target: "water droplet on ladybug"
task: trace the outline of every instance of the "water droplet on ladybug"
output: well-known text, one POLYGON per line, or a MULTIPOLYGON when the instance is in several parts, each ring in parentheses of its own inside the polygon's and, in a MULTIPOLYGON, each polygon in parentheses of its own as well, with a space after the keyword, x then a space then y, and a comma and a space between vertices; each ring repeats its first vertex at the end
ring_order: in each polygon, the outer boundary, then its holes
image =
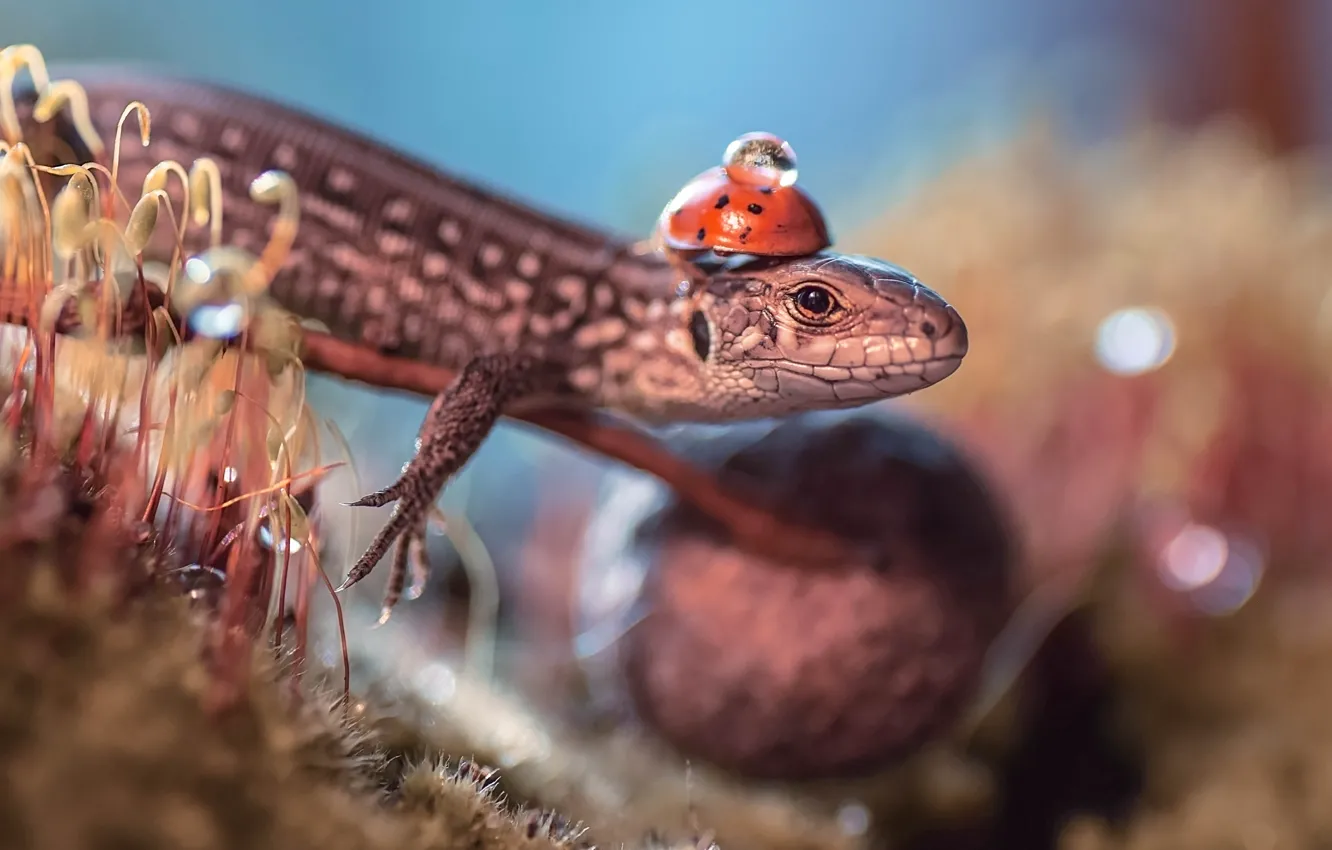
POLYGON ((699 174, 682 188, 661 213, 655 238, 666 249, 694 256, 709 250, 715 255, 794 256, 808 255, 826 249, 831 242, 823 215, 814 201, 794 183, 797 176, 795 153, 786 142, 769 133, 750 133, 735 140, 727 149, 723 163, 699 174))
POLYGON ((738 183, 754 186, 776 188, 788 187, 796 182, 798 175, 796 155, 789 144, 773 134, 761 132, 743 134, 728 145, 723 157, 723 165, 728 176, 738 183))

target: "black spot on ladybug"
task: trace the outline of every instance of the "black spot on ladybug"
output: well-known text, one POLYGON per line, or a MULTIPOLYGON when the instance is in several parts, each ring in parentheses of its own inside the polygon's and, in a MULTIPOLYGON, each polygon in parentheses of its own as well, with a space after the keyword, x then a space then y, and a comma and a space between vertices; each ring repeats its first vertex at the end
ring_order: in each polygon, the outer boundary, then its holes
POLYGON ((752 227, 745 227, 745 228, 738 237, 740 242, 742 243, 746 242, 748 237, 752 231, 752 227))
POLYGON ((762 206, 756 203, 750 203, 747 208, 750 213, 757 215, 761 214, 763 210, 762 206))
POLYGON ((774 192, 773 187, 768 186, 764 186, 759 189, 760 193, 766 195, 770 195, 774 192))
POLYGON ((724 209, 730 202, 729 195, 723 194, 718 199, 715 205, 715 209, 724 209))
POLYGON ((698 241, 702 242, 705 238, 705 228, 700 228, 697 233, 696 237, 698 241))

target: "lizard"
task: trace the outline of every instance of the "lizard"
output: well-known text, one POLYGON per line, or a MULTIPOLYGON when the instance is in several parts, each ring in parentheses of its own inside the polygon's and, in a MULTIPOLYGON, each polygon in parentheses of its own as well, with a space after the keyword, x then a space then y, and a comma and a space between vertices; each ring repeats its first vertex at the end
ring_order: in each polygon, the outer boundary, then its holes
MULTIPOLYGON (((411 458, 395 481, 348 504, 359 508, 394 504, 390 517, 346 574, 339 591, 360 582, 393 549, 389 586, 400 588, 409 563, 423 556, 427 517, 441 490, 478 450, 501 417, 524 417, 586 438, 597 431, 578 416, 601 411, 644 424, 721 423, 862 406, 922 390, 954 374, 969 349, 966 324, 953 306, 906 270, 885 260, 825 250, 797 257, 729 256, 708 265, 694 293, 685 299, 679 272, 660 252, 643 250, 640 241, 533 207, 481 184, 431 166, 374 139, 277 100, 203 81, 113 66, 70 66, 59 74, 82 85, 94 127, 110 134, 130 101, 143 102, 153 117, 151 146, 123 145, 121 175, 142 175, 160 160, 210 158, 219 165, 227 211, 225 239, 242 247, 262 245, 266 222, 247 194, 249 179, 270 168, 289 173, 299 192, 303 221, 289 257, 269 293, 284 309, 327 330, 307 333, 307 365, 386 386, 435 392, 411 458)), ((44 125, 47 145, 77 154, 81 146, 71 124, 44 125)), ((609 450, 645 467, 643 447, 610 439, 609 450)), ((683 466, 662 465, 667 483, 683 466)))

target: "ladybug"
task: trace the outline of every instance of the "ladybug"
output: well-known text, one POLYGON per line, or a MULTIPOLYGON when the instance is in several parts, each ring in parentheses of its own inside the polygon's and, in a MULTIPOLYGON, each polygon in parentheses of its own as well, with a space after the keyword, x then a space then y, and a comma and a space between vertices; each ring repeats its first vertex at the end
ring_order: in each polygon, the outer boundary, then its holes
POLYGON ((749 133, 729 144, 721 165, 703 172, 690 181, 664 209, 658 221, 657 236, 661 245, 687 259, 710 251, 718 255, 743 253, 761 256, 804 256, 827 248, 832 243, 822 213, 812 199, 794 184, 797 176, 795 155, 789 144, 769 133, 749 133))

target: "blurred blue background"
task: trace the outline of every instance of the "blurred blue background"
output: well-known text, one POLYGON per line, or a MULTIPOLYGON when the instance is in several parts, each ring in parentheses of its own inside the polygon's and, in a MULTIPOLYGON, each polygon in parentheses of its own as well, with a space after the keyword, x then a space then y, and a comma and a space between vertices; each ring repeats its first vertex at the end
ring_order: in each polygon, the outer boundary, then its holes
MULTIPOLYGON (((1012 135, 1036 115, 1054 116, 1065 133, 1089 142, 1113 133, 1161 99, 1179 96, 1215 70, 1199 59, 1198 11, 1256 5, 1248 0, 1153 2, 1149 0, 848 0, 835 4, 768 2, 742 5, 705 2, 462 3, 386 0, 369 4, 344 0, 121 0, 0 0, 0 33, 5 43, 33 42, 53 61, 127 61, 238 86, 291 103, 363 131, 426 160, 558 212, 621 231, 645 235, 661 205, 692 175, 715 162, 730 138, 760 128, 789 138, 801 159, 801 181, 825 208, 835 237, 883 211, 901 192, 965 154, 1012 135)), ((312 397, 347 433, 367 484, 380 487, 407 458, 426 402, 315 380, 312 397)), ((471 489, 470 509, 499 561, 516 554, 519 538, 485 530, 498 505, 507 523, 531 483, 533 452, 544 444, 508 431, 488 444, 480 459, 488 474, 471 489)), ((1332 3, 1317 0, 1299 24, 1300 44, 1310 49, 1308 80, 1331 69, 1315 49, 1332 29, 1332 3)), ((1330 123, 1311 103, 1307 111, 1318 129, 1330 123)))
POLYGON ((395 0, 367 4, 345 0, 233 0, 222 4, 190 0, 5 0, 0 23, 6 42, 35 42, 52 61, 106 59, 144 63, 240 86, 290 101, 369 132, 421 157, 594 222, 640 232, 685 179, 715 161, 730 138, 760 127, 788 137, 806 165, 801 181, 828 207, 834 229, 883 209, 885 189, 979 138, 1011 128, 1034 103, 1055 104, 1092 133, 1114 123, 1137 89, 1134 23, 1121 4, 1089 0, 904 0, 850 0, 834 5, 782 2, 729 6, 713 2, 460 3, 395 0))

